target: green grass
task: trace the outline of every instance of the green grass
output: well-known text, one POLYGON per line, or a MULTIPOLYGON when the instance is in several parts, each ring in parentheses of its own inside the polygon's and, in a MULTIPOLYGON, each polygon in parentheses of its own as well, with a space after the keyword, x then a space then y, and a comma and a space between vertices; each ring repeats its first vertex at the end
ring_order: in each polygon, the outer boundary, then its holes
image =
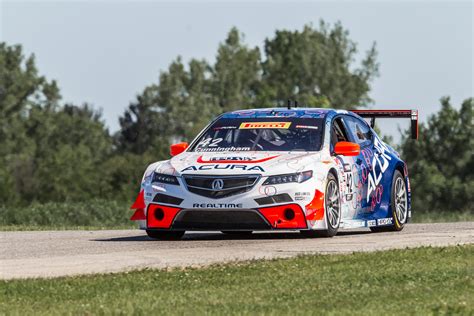
POLYGON ((474 245, 442 248, 424 248, 344 255, 317 255, 267 261, 257 261, 238 264, 221 265, 198 269, 148 270, 116 274, 49 279, 32 279, 0 282, 0 314, 120 314, 178 314, 183 315, 206 314, 218 315, 235 314, 268 314, 397 315, 401 314, 416 315, 443 314, 474 315, 474 286, 473 279, 474 245))
POLYGON ((81 226, 73 225, 69 226, 61 225, 40 225, 42 226, 34 225, 12 225, 0 226, 0 231, 54 231, 77 230, 116 230, 137 229, 138 225, 134 222, 130 221, 127 225, 121 225, 99 226, 81 226))
POLYGON ((85 202, 74 202, 68 203, 52 202, 40 204, 41 203, 34 203, 28 206, 0 206, 0 230, 19 230, 72 229, 88 229, 92 228, 101 229, 128 228, 137 227, 129 218, 134 212, 129 208, 131 203, 126 202, 102 200, 97 199, 85 202))
POLYGON ((451 222, 474 221, 474 211, 454 212, 444 211, 440 212, 435 211, 431 212, 418 212, 420 213, 415 212, 413 213, 412 222, 415 223, 430 223, 451 222))

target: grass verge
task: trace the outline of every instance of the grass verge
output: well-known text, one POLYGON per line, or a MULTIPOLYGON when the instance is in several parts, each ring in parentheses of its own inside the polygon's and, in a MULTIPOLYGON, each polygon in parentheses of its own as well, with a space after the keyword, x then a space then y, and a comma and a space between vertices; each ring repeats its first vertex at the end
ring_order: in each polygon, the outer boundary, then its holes
POLYGON ((474 221, 474 211, 454 212, 450 212, 446 211, 440 212, 434 211, 432 212, 419 212, 421 213, 414 212, 412 220, 413 223, 434 223, 451 222, 455 222, 474 221))
POLYGON ((85 202, 64 203, 64 202, 34 203, 28 206, 0 206, 0 230, 34 230, 89 229, 93 228, 100 229, 129 228, 137 227, 129 218, 134 213, 130 208, 130 203, 126 202, 102 200, 97 199, 85 202))
POLYGON ((339 315, 458 314, 472 315, 474 311, 474 289, 473 279, 474 245, 441 248, 425 248, 345 255, 317 255, 267 261, 257 261, 248 263, 213 266, 207 268, 164 271, 160 270, 148 270, 117 274, 49 279, 38 279, 7 281, 0 281, 0 311, 6 314, 183 314, 335 314, 339 315))

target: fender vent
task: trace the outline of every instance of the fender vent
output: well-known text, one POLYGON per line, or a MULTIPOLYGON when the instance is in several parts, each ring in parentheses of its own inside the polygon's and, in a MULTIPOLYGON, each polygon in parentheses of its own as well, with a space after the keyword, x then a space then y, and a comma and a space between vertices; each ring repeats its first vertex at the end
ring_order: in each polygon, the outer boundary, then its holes
POLYGON ((158 202, 162 203, 175 205, 179 205, 182 203, 183 199, 172 196, 167 195, 159 193, 160 194, 156 194, 153 200, 153 202, 158 202))
POLYGON ((266 205, 271 204, 282 203, 293 202, 293 200, 290 196, 289 194, 285 193, 283 194, 281 194, 267 197, 255 199, 256 202, 260 205, 266 205))

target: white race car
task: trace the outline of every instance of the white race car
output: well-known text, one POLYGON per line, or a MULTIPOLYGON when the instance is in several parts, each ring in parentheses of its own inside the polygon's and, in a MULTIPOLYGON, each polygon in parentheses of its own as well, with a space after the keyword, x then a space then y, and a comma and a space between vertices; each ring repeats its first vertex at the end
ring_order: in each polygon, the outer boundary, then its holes
POLYGON ((401 230, 411 216, 410 205, 410 188, 406 165, 395 150, 381 140, 367 122, 360 117, 372 118, 372 127, 376 117, 408 117, 412 119, 412 131, 416 135, 417 111, 352 111, 306 108, 291 109, 281 108, 230 111, 220 116, 210 123, 190 144, 180 143, 171 146, 172 159, 153 163, 148 166, 142 179, 140 192, 132 208, 136 210, 131 219, 138 221, 140 228, 146 230, 148 236, 158 239, 176 239, 191 230, 221 231, 227 233, 250 233, 254 231, 297 230, 308 236, 334 236, 340 228, 370 227, 373 231, 401 230))

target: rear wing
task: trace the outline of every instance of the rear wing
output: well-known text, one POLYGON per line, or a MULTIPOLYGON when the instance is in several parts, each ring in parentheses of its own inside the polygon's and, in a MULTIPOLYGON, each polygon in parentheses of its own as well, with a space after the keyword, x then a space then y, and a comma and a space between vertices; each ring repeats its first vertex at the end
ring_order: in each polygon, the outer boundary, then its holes
POLYGON ((375 118, 411 118, 411 139, 418 139, 418 110, 352 110, 350 111, 364 118, 371 118, 370 124, 373 129, 375 125, 375 118))

